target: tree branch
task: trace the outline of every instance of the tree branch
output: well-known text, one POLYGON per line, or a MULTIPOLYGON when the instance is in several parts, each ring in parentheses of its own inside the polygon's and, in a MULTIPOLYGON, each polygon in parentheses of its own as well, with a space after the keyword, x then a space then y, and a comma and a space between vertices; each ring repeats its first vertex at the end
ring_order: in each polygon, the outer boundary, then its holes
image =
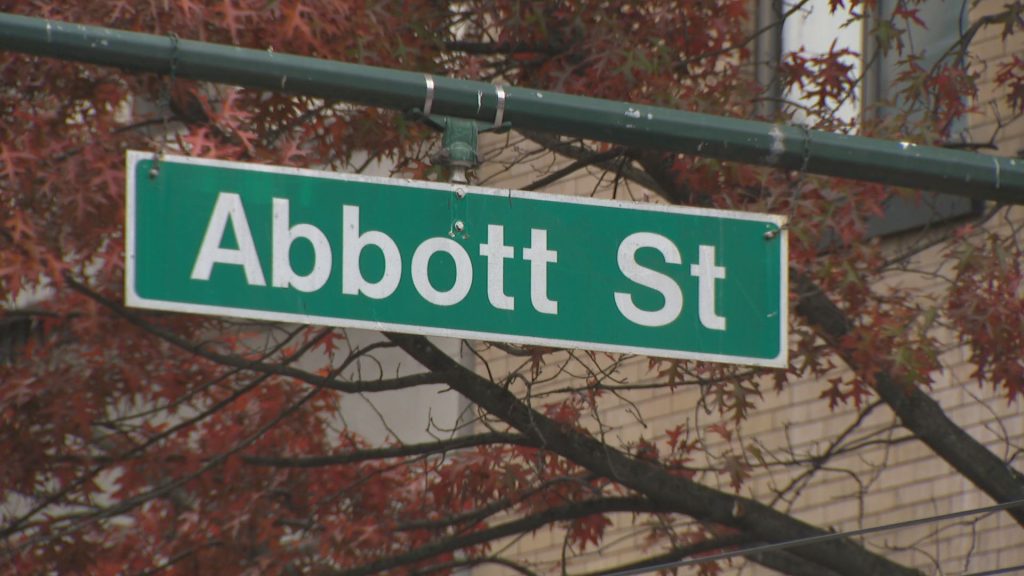
POLYGON ((676 547, 664 553, 637 561, 607 569, 581 574, 577 576, 613 576, 625 572, 638 571, 642 569, 655 570, 659 566, 680 560, 687 557, 712 552, 723 549, 749 544, 753 542, 749 536, 741 534, 734 534, 713 539, 706 540, 685 546, 676 547))
MULTIPOLYGON (((827 534, 821 530, 753 500, 728 494, 675 475, 657 463, 634 458, 583 433, 554 421, 526 406, 510 392, 496 385, 457 363, 423 337, 388 333, 389 338, 424 366, 448 375, 447 383, 455 390, 546 448, 591 471, 621 484, 657 502, 663 511, 686 514, 702 521, 722 524, 739 529, 758 540, 773 542, 827 534)), ((919 573, 875 554, 848 540, 840 540, 793 551, 800 557, 841 574, 909 575, 919 573)))
POLYGON ((420 569, 414 569, 410 574, 416 575, 442 572, 447 573, 451 568, 472 567, 488 564, 494 564, 506 567, 524 576, 537 576, 537 573, 531 570, 522 564, 514 562, 504 558, 493 556, 492 557, 474 558, 470 558, 427 566, 420 569))
MULTIPOLYGON (((914 384, 897 378, 887 371, 874 374, 878 394, 898 416, 902 424, 951 466, 997 502, 1008 502, 1024 498, 1024 477, 948 418, 939 404, 914 384)), ((802 273, 791 271, 791 280, 799 296, 795 311, 827 341, 854 371, 859 370, 856 363, 840 344, 841 339, 851 331, 851 324, 845 315, 818 286, 802 273)), ((1024 509, 1006 510, 1020 525, 1024 527, 1024 509)))
MULTIPOLYGON (((877 393, 900 418, 901 423, 955 469, 998 502, 1008 502, 1024 497, 1024 477, 950 420, 936 402, 912 383, 900 381, 887 371, 875 375, 877 393)), ((851 330, 851 324, 845 315, 818 286, 805 275, 791 270, 791 283, 798 295, 797 314, 813 327, 820 336, 834 348, 852 370, 858 371, 859 367, 854 359, 844 353, 840 341, 851 330)), ((655 174, 654 179, 660 184, 655 190, 668 200, 677 203, 686 200, 687 190, 676 191, 670 178, 656 161, 658 153, 651 152, 653 158, 641 163, 655 174)), ((1024 526, 1024 510, 1007 510, 1018 523, 1024 526)))
POLYGON ((348 393, 358 393, 400 390, 420 385, 435 384, 445 381, 445 375, 434 372, 428 372, 399 377, 366 381, 340 381, 335 374, 322 376, 279 363, 270 364, 239 356, 215 352, 201 345, 195 344, 173 333, 158 327, 144 320, 140 315, 133 313, 120 304, 101 295, 67 275, 65 279, 72 288, 110 309, 130 323, 155 336, 185 351, 219 364, 270 376, 274 375, 292 378, 318 387, 348 393))
MULTIPOLYGON (((528 131, 520 131, 523 136, 529 140, 559 155, 576 160, 583 160, 593 156, 594 152, 581 145, 575 145, 571 142, 563 141, 558 137, 543 133, 528 131)), ((592 163, 610 172, 618 172, 625 178, 647 189, 660 193, 658 183, 643 171, 631 166, 620 166, 614 162, 614 158, 605 159, 592 163)))
POLYGON ((523 190, 530 191, 537 190, 557 181, 583 168, 612 160, 620 156, 624 153, 624 149, 620 147, 615 147, 604 152, 590 154, 575 161, 570 164, 535 181, 522 188, 523 190))
POLYGON ((566 47, 555 43, 537 44, 518 42, 485 42, 463 41, 446 41, 445 48, 452 51, 478 55, 508 55, 520 53, 533 53, 549 55, 556 55, 562 53, 566 47))
POLYGON ((616 512, 637 512, 656 513, 662 511, 657 503, 643 497, 618 497, 570 503, 562 506, 547 509, 541 512, 472 533, 456 536, 426 545, 408 552, 380 560, 352 569, 334 572, 338 576, 360 576, 377 573, 424 560, 443 553, 478 545, 509 536, 533 531, 553 522, 572 520, 594 515, 616 512))
POLYGON ((267 456, 247 455, 242 457, 243 461, 249 465, 289 468, 308 468, 356 463, 371 460, 413 456, 423 456, 467 448, 496 444, 509 444, 523 446, 535 446, 531 440, 519 434, 494 432, 462 437, 457 437, 443 441, 395 446, 383 448, 356 450, 341 454, 317 456, 295 457, 267 456))

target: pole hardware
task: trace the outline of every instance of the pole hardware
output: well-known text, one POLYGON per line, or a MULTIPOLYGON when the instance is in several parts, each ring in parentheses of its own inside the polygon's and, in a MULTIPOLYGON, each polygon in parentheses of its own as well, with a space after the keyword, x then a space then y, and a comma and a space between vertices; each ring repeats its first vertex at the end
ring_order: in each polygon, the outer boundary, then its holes
POLYGON ((503 91, 499 101, 499 107, 494 124, 490 126, 474 120, 449 116, 432 116, 424 111, 431 110, 435 83, 430 75, 425 75, 427 83, 427 95, 423 109, 415 108, 406 113, 406 117, 423 123, 435 130, 442 132, 442 149, 430 158, 433 163, 450 167, 451 173, 451 182, 465 184, 469 183, 467 172, 480 164, 478 149, 478 134, 488 132, 502 133, 510 129, 512 124, 502 121, 502 112, 504 104, 503 91))
MULTIPOLYGON (((415 108, 407 112, 407 117, 418 120, 443 133, 442 140, 442 150, 430 158, 434 163, 448 166, 452 172, 450 178, 453 183, 469 184, 467 171, 479 165, 478 142, 479 133, 491 131, 496 132, 504 132, 511 128, 511 124, 503 121, 506 96, 501 85, 495 86, 497 105, 493 126, 487 127, 473 120, 448 116, 436 118, 431 116, 435 96, 436 84, 432 75, 424 73, 425 93, 422 108, 415 108)), ((482 106, 482 94, 478 95, 482 106)))
POLYGON ((164 156, 170 134, 169 119, 172 113, 171 108, 177 73, 177 53, 179 38, 173 31, 169 36, 171 43, 171 47, 169 71, 169 80, 162 88, 160 102, 162 129, 162 138, 158 152, 154 152, 152 167, 149 172, 149 178, 154 179, 159 176, 161 162, 164 156))
POLYGON ((442 149, 431 157, 432 163, 449 167, 451 174, 450 178, 453 183, 469 184, 467 171, 479 165, 478 142, 478 134, 487 129, 481 129, 475 121, 447 116, 439 117, 432 117, 423 113, 420 109, 414 109, 406 113, 407 118, 419 121, 437 131, 442 132, 442 149))
POLYGON ((469 184, 466 171, 475 167, 479 164, 478 145, 478 129, 474 121, 450 117, 445 117, 443 123, 442 150, 432 159, 436 162, 445 164, 451 168, 451 181, 455 183, 469 184))
MULTIPOLYGON (((960 150, 804 129, 796 126, 709 115, 673 109, 471 81, 286 54, 180 39, 175 50, 177 77, 302 95, 402 111, 417 109, 435 116, 474 120, 502 130, 508 126, 635 147, 655 149, 835 177, 840 177, 1011 203, 1024 203, 1024 159, 998 157, 960 150)), ((161 74, 168 71, 172 39, 162 36, 0 13, 0 49, 161 74)))

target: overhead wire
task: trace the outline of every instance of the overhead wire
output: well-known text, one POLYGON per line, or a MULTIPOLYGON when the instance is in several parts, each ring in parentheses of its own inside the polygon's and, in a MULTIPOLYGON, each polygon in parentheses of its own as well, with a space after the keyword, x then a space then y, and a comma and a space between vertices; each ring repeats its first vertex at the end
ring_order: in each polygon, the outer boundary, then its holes
MULTIPOLYGON (((781 550, 812 544, 913 527, 921 525, 1011 509, 1024 506, 1024 498, 1016 500, 955 512, 841 532, 836 532, 754 546, 711 555, 627 569, 603 574, 603 576, 631 576, 693 565, 736 557, 781 550)), ((1023 565, 990 571, 963 575, 964 576, 990 576, 1009 573, 1013 571, 1024 569, 1023 565)))
POLYGON ((1024 564, 979 572, 966 573, 960 576, 994 576, 1004 574, 1009 574, 1015 572, 1024 572, 1024 564))

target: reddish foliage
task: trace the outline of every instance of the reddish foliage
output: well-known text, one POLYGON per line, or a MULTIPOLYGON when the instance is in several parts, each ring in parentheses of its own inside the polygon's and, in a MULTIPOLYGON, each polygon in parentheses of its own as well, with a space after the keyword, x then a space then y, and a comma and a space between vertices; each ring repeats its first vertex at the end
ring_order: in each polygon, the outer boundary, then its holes
MULTIPOLYGON (((123 312, 124 150, 177 148, 193 156, 351 170, 364 157, 389 159, 396 173, 423 178, 440 173, 428 160, 433 133, 394 114, 304 97, 171 79, 4 52, 0 57, 0 297, 7 303, 2 321, 28 319, 33 328, 9 359, 0 358, 0 499, 5 503, 0 528, 9 545, 0 554, 14 573, 82 573, 253 574, 364 566, 457 536, 476 534, 514 518, 634 493, 541 445, 498 444, 426 456, 371 458, 309 468, 254 464, 254 457, 350 456, 371 448, 363 438, 338 427, 339 396, 330 390, 258 370, 255 363, 292 366, 293 356, 323 354, 312 375, 331 375, 349 353, 343 332, 242 326, 222 319, 123 312)), ((649 2, 338 2, 326 0, 220 0, 25 2, 0 0, 0 10, 305 55, 648 103, 727 116, 751 117, 766 90, 749 75, 752 20, 747 0, 669 3, 649 2)), ((771 374, 779 391, 797 377, 817 377, 832 408, 851 401, 859 408, 872 393, 874 373, 885 369, 917 386, 927 386, 936 361, 926 312, 898 296, 881 297, 873 285, 885 260, 878 245, 864 241, 867 220, 881 213, 890 189, 675 155, 666 164, 663 182, 685 192, 671 196, 707 205, 776 212, 790 216, 792 266, 813 277, 857 324, 841 342, 823 343, 809 327, 795 322, 791 369, 771 374), (858 366, 857 374, 828 381, 826 376, 844 359, 858 366)), ((616 444, 641 465, 663 464, 674 476, 741 489, 764 454, 741 441, 742 425, 761 401, 766 371, 651 358, 650 366, 668 390, 699 386, 707 420, 664 423, 645 440, 616 444)), ((1011 401, 1024 390, 1021 253, 1016 244, 997 240, 958 254, 957 283, 946 307, 982 378, 1001 388, 1011 401)), ((975 78, 955 65, 926 69, 908 53, 898 82, 908 102, 929 102, 929 118, 895 115, 897 124, 864 127, 933 141, 966 111, 964 97, 973 94, 975 78)), ((789 54, 780 67, 783 84, 802 87, 819 119, 855 89, 851 52, 834 48, 826 55, 789 54)), ((524 396, 522 404, 589 439, 598 402, 610 396, 609 375, 596 370, 579 377, 579 392, 541 399, 524 396)), ((607 513, 552 520, 568 531, 567 546, 581 552, 601 545, 611 521, 607 513)), ((694 544, 721 536, 723 529, 696 524, 670 531, 660 515, 647 513, 653 543, 694 544)), ((540 387, 556 350, 526 349, 522 373, 497 384, 540 387)), ((408 561, 400 570, 486 556, 494 548, 485 540, 408 561)), ((1022 61, 1016 57, 1000 69, 997 80, 1015 111, 1024 108, 1022 61)), ((832 7, 850 11, 875 5, 851 0, 832 7)), ((898 18, 916 20, 914 8, 901 9, 898 18)))
POLYGON ((950 315, 961 331, 961 337, 970 347, 971 361, 977 368, 974 375, 980 382, 991 382, 993 386, 1001 388, 1008 401, 1013 402, 1024 393, 1024 360, 1019 352, 1024 349, 1024 259, 1019 243, 990 235, 983 246, 964 245, 954 254, 958 260, 956 281, 948 305, 950 315))
POLYGON ((1010 106, 1012 110, 1019 114, 1024 114, 1024 59, 1016 55, 1012 55, 1011 59, 1001 65, 997 72, 996 82, 1005 89, 1006 93, 1005 99, 1010 106))

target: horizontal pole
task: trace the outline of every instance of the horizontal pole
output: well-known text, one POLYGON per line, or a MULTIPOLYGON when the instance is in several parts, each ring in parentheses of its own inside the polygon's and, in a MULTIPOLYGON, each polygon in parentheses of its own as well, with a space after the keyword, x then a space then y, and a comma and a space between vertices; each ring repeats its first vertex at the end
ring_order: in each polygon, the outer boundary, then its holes
POLYGON ((1024 200, 1024 160, 991 156, 972 152, 804 129, 796 126, 714 116, 659 107, 442 77, 429 77, 424 74, 245 48, 0 13, 0 49, 153 73, 170 74, 172 63, 177 77, 304 95, 402 111, 429 106, 431 113, 490 122, 500 119, 517 128, 609 142, 631 147, 650 148, 818 174, 949 193, 970 198, 1022 204, 1024 200))

